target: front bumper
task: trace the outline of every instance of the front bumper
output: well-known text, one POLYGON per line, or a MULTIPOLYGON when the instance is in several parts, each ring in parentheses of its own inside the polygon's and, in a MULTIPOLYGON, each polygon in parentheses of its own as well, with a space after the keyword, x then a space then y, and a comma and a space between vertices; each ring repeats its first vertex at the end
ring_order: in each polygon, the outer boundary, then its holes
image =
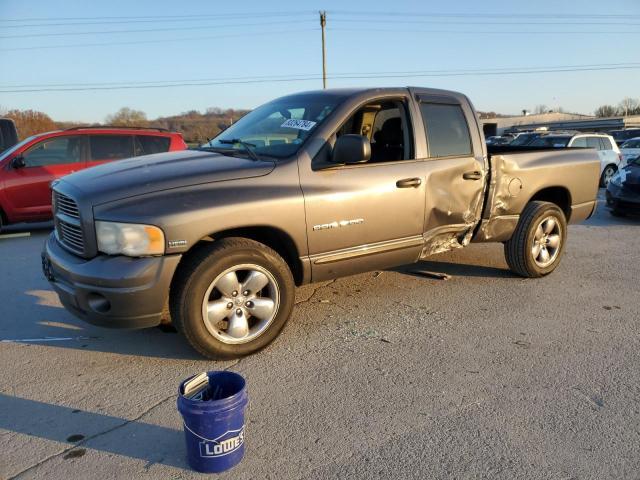
POLYGON ((606 204, 609 209, 623 212, 640 214, 640 192, 631 192, 625 187, 619 187, 611 184, 606 191, 606 204))
POLYGON ((163 312, 168 299, 169 286, 182 255, 136 258, 101 255, 88 260, 75 256, 61 247, 52 233, 46 242, 42 255, 43 272, 58 295, 65 308, 81 319, 89 323, 101 326, 115 328, 144 328, 158 325, 161 321, 163 312))

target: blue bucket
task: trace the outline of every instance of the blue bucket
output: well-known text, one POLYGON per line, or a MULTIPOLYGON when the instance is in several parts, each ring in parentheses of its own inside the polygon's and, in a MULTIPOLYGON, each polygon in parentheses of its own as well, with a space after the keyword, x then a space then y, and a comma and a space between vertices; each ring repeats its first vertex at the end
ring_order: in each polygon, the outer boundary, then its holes
POLYGON ((183 397, 184 385, 191 377, 180 384, 177 406, 183 418, 184 429, 186 442, 188 463, 194 470, 205 473, 216 473, 230 469, 242 460, 245 448, 245 432, 244 413, 248 400, 245 379, 239 374, 226 371, 213 371, 207 373, 209 381, 209 400, 199 401, 183 397))

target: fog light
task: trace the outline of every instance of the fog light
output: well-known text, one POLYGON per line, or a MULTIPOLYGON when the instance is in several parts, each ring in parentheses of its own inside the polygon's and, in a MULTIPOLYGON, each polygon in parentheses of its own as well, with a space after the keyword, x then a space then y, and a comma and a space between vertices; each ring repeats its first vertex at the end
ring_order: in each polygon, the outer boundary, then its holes
POLYGON ((110 301, 103 296, 103 295, 98 293, 92 292, 87 297, 87 301, 91 309, 98 313, 106 313, 110 311, 111 307, 110 301))

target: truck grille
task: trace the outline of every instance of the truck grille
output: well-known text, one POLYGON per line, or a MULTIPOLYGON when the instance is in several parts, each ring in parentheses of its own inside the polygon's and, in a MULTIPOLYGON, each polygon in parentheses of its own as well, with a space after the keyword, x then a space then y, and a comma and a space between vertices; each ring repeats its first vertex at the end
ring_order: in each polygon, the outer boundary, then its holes
POLYGON ((85 251, 85 245, 83 231, 81 226, 79 209, 76 202, 72 199, 54 190, 53 197, 54 219, 56 234, 59 242, 68 249, 77 254, 83 254, 85 251))
POLYGON ((73 218, 79 218, 79 211, 77 205, 74 200, 58 192, 54 192, 54 202, 57 208, 57 212, 59 212, 69 216, 73 218))

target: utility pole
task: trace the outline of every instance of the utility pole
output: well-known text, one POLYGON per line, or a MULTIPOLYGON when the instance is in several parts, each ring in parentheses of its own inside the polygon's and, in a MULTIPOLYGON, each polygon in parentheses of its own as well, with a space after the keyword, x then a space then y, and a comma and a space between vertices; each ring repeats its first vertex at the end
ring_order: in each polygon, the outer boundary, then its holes
POLYGON ((325 35, 326 15, 326 11, 320 11, 320 20, 322 39, 322 63, 323 85, 323 89, 326 89, 326 56, 325 35))

